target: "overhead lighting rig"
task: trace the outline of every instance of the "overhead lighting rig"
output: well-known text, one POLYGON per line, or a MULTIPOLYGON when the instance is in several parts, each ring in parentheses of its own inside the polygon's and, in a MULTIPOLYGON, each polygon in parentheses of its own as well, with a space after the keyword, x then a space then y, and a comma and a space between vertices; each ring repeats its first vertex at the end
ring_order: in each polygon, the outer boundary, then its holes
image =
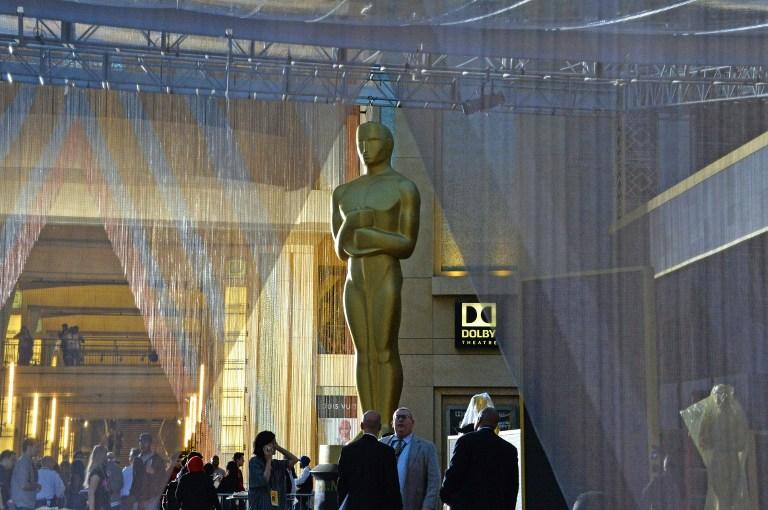
POLYGON ((217 38, 24 18, 21 13, 18 32, 9 16, 0 16, 0 44, 5 44, 9 51, 0 53, 1 74, 7 81, 40 85, 73 85, 84 88, 245 98, 285 101, 335 102, 470 111, 484 110, 513 111, 624 111, 712 101, 766 97, 768 74, 762 66, 637 65, 588 62, 428 54, 421 51, 405 53, 286 44, 239 39, 230 28, 217 38))

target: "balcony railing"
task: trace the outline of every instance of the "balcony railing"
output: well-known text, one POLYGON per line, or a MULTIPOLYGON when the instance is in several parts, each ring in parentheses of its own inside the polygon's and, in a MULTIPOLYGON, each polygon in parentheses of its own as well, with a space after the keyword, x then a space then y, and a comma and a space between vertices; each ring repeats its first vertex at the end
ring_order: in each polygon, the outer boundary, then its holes
MULTIPOLYGON (((157 364, 157 354, 148 347, 144 348, 135 345, 121 346, 117 341, 111 346, 102 342, 93 347, 86 345, 71 356, 69 360, 65 360, 59 341, 46 339, 41 340, 37 339, 33 345, 33 352, 28 366, 55 367, 84 366, 149 366, 157 364)), ((3 364, 18 363, 18 339, 7 339, 3 348, 3 364)))

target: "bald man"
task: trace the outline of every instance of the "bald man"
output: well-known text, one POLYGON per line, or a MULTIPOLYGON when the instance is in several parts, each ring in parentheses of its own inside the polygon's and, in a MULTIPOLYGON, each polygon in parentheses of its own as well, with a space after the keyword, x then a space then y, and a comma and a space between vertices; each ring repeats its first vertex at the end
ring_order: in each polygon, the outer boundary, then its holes
POLYGON ((398 476, 395 452, 394 448, 378 442, 378 435, 381 429, 381 415, 376 411, 365 411, 361 425, 363 433, 361 437, 342 448, 338 466, 339 477, 337 487, 340 505, 340 510, 402 510, 402 504, 398 481, 398 476))
POLYGON ((476 423, 476 430, 461 436, 457 441, 440 492, 440 498, 453 510, 514 509, 519 487, 517 448, 496 435, 495 430, 499 422, 498 412, 493 407, 487 407, 481 411, 476 423))

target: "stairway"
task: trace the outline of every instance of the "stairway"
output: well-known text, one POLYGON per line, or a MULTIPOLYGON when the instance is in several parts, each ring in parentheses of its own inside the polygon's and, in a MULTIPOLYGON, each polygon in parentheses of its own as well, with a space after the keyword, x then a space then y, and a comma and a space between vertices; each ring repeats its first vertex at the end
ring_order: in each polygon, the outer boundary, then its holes
MULTIPOLYGON (((139 448, 139 435, 145 432, 149 432, 153 438, 153 445, 156 449, 158 453, 164 456, 166 454, 164 447, 169 449, 169 454, 172 455, 176 452, 173 451, 175 445, 164 445, 160 437, 160 428, 163 420, 118 420, 116 427, 116 432, 122 433, 122 447, 119 452, 116 452, 121 466, 127 465, 129 455, 131 448, 139 448)), ((118 448, 116 443, 115 448, 118 448)))

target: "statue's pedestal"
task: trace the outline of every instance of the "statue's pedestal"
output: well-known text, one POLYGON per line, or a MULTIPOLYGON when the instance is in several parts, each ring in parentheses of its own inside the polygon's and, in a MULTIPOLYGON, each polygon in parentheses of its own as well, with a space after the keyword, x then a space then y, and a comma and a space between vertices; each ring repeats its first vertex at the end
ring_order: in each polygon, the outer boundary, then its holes
POLYGON ((319 464, 311 471, 314 479, 314 510, 338 510, 340 502, 338 500, 336 482, 338 478, 338 462, 341 451, 342 445, 320 445, 319 452, 319 464))

